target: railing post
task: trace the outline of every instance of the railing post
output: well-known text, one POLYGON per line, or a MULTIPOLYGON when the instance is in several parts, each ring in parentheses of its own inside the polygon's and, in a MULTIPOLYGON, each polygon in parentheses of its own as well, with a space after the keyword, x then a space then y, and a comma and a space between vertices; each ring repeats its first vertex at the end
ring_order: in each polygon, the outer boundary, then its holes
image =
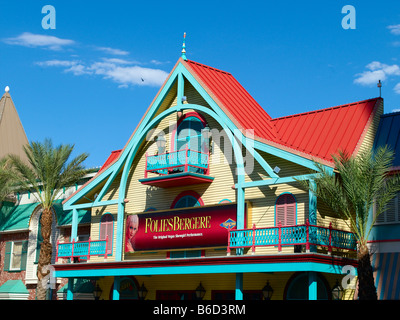
POLYGON ((74 256, 74 248, 75 240, 73 237, 72 242, 71 257, 72 262, 74 259, 73 260, 74 256))
POLYGON ((55 261, 57 264, 58 260, 59 248, 59 239, 57 239, 56 252, 56 257, 55 261))
POLYGON ((106 237, 105 253, 104 259, 107 259, 108 243, 108 234, 106 237))
POLYGON ((253 231, 252 237, 253 235, 252 239, 253 237, 252 242, 252 253, 254 256, 255 252, 255 224, 253 224, 253 226, 252 233, 253 231))
POLYGON ((188 172, 188 146, 186 143, 185 152, 185 161, 184 172, 188 172))
POLYGON ((231 227, 228 227, 228 241, 227 252, 227 256, 230 256, 231 252, 230 245, 230 235, 231 227))
POLYGON ((329 230, 329 241, 328 250, 328 254, 331 254, 332 252, 332 224, 330 221, 329 230))
POLYGON ((87 260, 90 260, 90 256, 91 250, 90 252, 91 243, 91 239, 89 236, 88 247, 88 251, 87 260))
POLYGON ((278 224, 278 252, 280 253, 282 249, 281 240, 281 235, 282 229, 281 231, 282 224, 281 226, 281 221, 279 221, 278 224))
POLYGON ((309 221, 307 218, 306 223, 306 251, 307 253, 310 252, 309 234, 309 221))
POLYGON ((144 178, 147 178, 148 176, 148 170, 147 172, 148 164, 148 154, 146 151, 145 158, 146 160, 145 165, 145 169, 144 178))

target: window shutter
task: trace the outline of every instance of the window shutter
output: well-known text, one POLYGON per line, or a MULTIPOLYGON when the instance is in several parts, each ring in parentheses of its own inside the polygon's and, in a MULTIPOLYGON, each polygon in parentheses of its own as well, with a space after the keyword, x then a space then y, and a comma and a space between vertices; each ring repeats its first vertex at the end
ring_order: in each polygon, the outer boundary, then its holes
POLYGON ((279 221, 281 222, 282 226, 288 226, 295 225, 296 223, 296 202, 294 197, 290 194, 282 194, 282 195, 278 197, 276 204, 276 225, 278 225, 279 221))
POLYGON ((21 262, 20 269, 21 271, 26 270, 27 255, 28 249, 28 241, 24 241, 22 244, 21 258, 21 262))
POLYGON ((106 214, 102 217, 101 221, 100 234, 100 238, 101 240, 105 240, 108 235, 107 250, 107 254, 111 254, 112 252, 113 231, 113 219, 111 214, 106 214))
POLYGON ((12 242, 7 242, 6 244, 5 253, 4 264, 4 268, 3 266, 4 271, 9 271, 10 269, 11 258, 11 254, 12 242))

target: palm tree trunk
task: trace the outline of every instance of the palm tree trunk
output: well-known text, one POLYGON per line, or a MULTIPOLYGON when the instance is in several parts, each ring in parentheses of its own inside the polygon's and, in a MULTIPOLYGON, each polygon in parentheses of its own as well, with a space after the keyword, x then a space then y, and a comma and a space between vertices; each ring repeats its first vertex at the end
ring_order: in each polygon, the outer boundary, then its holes
POLYGON ((370 258, 370 254, 368 248, 366 244, 361 244, 359 249, 358 256, 358 265, 357 269, 358 273, 358 282, 359 300, 377 300, 377 295, 375 286, 374 282, 373 271, 371 264, 370 258))
POLYGON ((52 246, 50 242, 50 238, 52 225, 52 209, 44 209, 40 220, 41 226, 41 230, 43 241, 41 244, 37 272, 38 281, 37 288, 37 300, 45 300, 48 288, 46 280, 48 275, 50 271, 44 267, 51 264, 52 252, 52 246))

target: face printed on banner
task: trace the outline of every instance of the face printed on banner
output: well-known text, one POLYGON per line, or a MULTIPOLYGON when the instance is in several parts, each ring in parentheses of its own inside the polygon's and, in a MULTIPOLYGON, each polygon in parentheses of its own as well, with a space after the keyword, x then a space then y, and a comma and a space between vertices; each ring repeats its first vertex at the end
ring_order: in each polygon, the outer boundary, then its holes
POLYGON ((139 220, 137 215, 130 215, 127 217, 126 228, 126 236, 125 251, 128 252, 134 252, 135 246, 135 236, 138 230, 139 224, 139 220))

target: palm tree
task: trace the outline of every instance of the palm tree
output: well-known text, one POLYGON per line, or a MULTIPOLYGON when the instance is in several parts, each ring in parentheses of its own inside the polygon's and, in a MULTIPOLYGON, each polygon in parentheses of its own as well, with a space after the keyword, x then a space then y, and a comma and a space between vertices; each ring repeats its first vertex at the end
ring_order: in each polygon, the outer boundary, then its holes
POLYGON ((319 163, 315 163, 320 172, 315 180, 315 184, 309 184, 302 180, 302 185, 311 190, 337 214, 342 218, 356 237, 358 242, 358 249, 357 253, 358 265, 357 269, 358 277, 359 300, 376 300, 377 296, 370 259, 370 255, 367 243, 372 228, 378 216, 384 212, 389 201, 395 197, 396 193, 400 191, 400 175, 390 175, 390 170, 395 154, 386 147, 378 147, 375 152, 367 150, 355 157, 351 157, 342 152, 333 157, 335 168, 333 174, 329 172, 319 163), (375 215, 371 218, 373 211, 375 205, 375 215))
POLYGON ((42 279, 49 273, 47 266, 51 264, 52 254, 52 247, 50 240, 52 225, 52 208, 54 201, 58 199, 61 195, 64 187, 73 185, 81 179, 88 171, 84 169, 83 164, 84 160, 89 156, 85 152, 68 161, 73 151, 74 145, 60 145, 54 148, 51 139, 46 139, 43 143, 37 142, 32 142, 23 148, 28 158, 28 164, 24 163, 21 158, 15 155, 9 155, 9 159, 12 166, 12 172, 18 183, 18 187, 23 190, 33 190, 33 194, 41 205, 42 211, 40 222, 42 239, 37 270, 38 283, 37 288, 37 300, 45 300, 47 288, 42 285, 42 279))
POLYGON ((13 190, 13 185, 15 182, 13 178, 14 178, 10 171, 10 163, 6 157, 0 159, 0 203, 1 203, 5 200, 12 194, 13 190))

